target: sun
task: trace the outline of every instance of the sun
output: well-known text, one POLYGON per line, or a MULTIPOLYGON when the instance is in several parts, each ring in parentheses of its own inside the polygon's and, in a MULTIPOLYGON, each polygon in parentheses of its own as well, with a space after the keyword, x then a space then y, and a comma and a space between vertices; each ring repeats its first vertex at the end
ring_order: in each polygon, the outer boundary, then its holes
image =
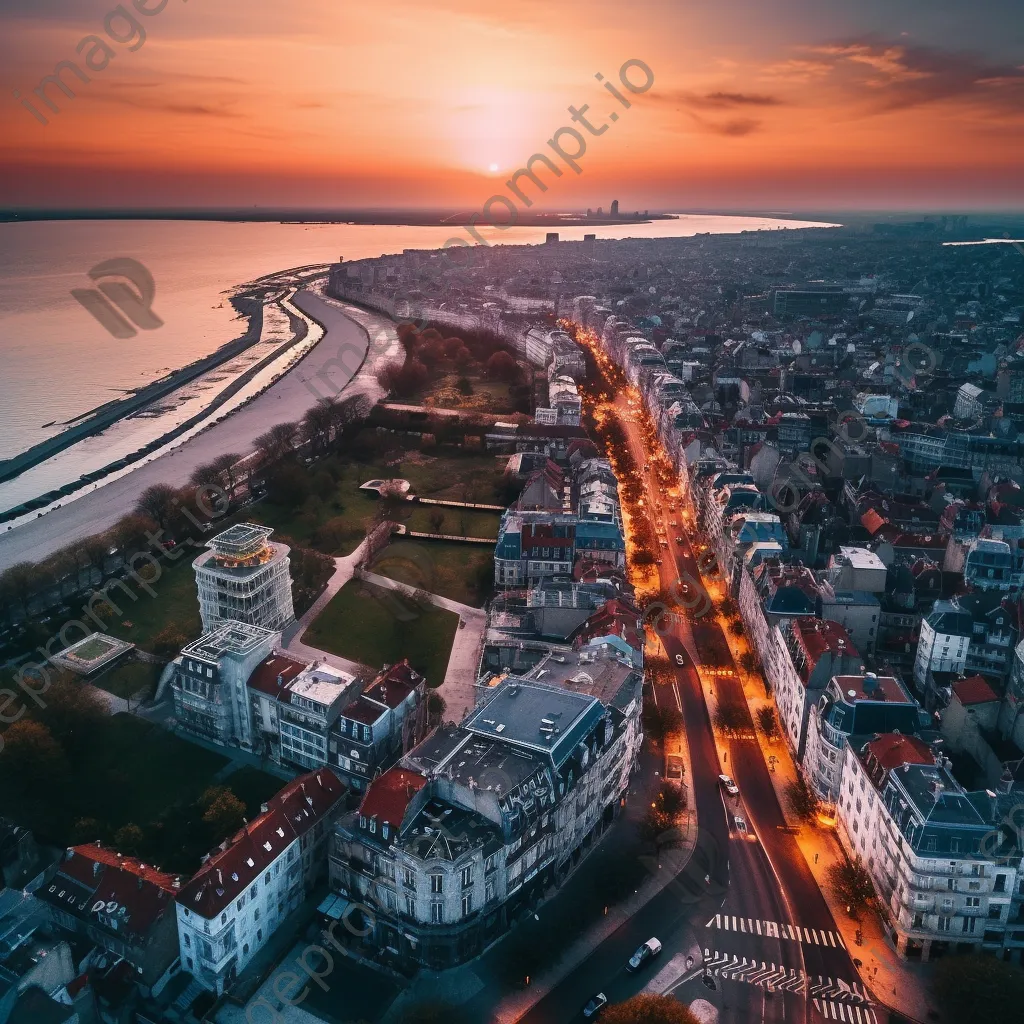
POLYGON ((489 164, 489 171, 493 173, 497 172, 499 169, 499 165, 493 162, 489 164))

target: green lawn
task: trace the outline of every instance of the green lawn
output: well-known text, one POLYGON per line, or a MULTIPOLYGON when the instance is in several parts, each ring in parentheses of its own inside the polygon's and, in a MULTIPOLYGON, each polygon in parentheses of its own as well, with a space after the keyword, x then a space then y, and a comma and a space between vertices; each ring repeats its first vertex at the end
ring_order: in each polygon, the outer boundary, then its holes
POLYGON ((487 413, 502 414, 515 412, 515 403, 511 395, 511 386, 506 382, 485 377, 478 369, 474 372, 448 372, 431 381, 418 392, 409 398, 395 400, 403 404, 418 405, 432 404, 437 407, 487 413), (469 380, 473 390, 470 395, 463 395, 457 388, 458 380, 464 376, 469 380))
POLYGON ((378 556, 370 567, 374 572, 461 603, 480 607, 493 592, 494 549, 480 545, 438 541, 410 540, 396 538, 378 556))
POLYGON ((457 614, 428 605, 419 609, 410 600, 392 592, 352 579, 337 594, 310 626, 302 638, 304 643, 378 669, 385 663, 392 664, 406 657, 415 669, 425 675, 429 685, 436 686, 443 682, 458 622, 457 614))
POLYGON ((134 698, 137 693, 144 691, 144 698, 151 697, 154 693, 164 666, 132 660, 128 660, 90 680, 98 687, 123 698, 134 698))
MULTIPOLYGON (((502 505, 503 485, 503 462, 490 456, 443 454, 439 456, 398 447, 387 449, 376 435, 356 448, 356 453, 367 457, 358 460, 353 452, 329 456, 307 467, 311 493, 298 507, 262 500, 244 511, 243 518, 275 528, 278 536, 334 556, 350 554, 361 541, 380 510, 377 495, 359 490, 361 484, 376 478, 402 478, 410 481, 413 493, 426 497, 502 505)), ((445 516, 442 532, 496 538, 500 513, 438 508, 445 516)), ((410 503, 397 506, 396 519, 417 532, 433 532, 430 519, 435 508, 410 503)))
POLYGON ((156 596, 152 596, 135 581, 129 578, 126 582, 126 590, 119 587, 110 587, 107 592, 115 607, 102 611, 97 608, 96 613, 104 623, 103 632, 135 644, 151 654, 154 650, 153 641, 165 627, 173 626, 180 631, 184 643, 197 638, 202 631, 195 577, 190 563, 200 553, 199 549, 190 549, 174 563, 161 565, 161 574, 148 585, 156 596), (127 591, 135 595, 134 601, 127 591))

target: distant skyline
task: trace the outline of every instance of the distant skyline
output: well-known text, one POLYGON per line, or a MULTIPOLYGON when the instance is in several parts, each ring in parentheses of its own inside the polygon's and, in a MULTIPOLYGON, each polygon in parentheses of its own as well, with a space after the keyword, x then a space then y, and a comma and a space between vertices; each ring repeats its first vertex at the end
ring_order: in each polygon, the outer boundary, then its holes
POLYGON ((618 197, 622 209, 1003 209, 1024 207, 1024 17, 1018 0, 843 0, 826 5, 810 0, 722 0, 561 3, 521 0, 504 8, 475 0, 386 0, 362 7, 320 0, 285 6, 265 0, 0 0, 0 205, 41 207, 179 206, 300 208, 479 207, 562 127, 574 124, 567 109, 588 104, 594 124, 606 121, 615 103, 594 74, 614 81, 624 60, 644 61, 656 80, 611 130, 590 139, 579 173, 552 178, 533 210, 597 208, 618 197), (65 65, 61 78, 75 98, 51 82, 42 98, 34 91, 61 61, 75 61, 82 75, 65 65))

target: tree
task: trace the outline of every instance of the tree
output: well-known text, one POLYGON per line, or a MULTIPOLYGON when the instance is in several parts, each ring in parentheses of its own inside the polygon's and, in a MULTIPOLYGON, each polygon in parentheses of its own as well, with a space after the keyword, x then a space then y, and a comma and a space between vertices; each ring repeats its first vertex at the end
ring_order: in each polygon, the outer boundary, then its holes
POLYGON ((92 690, 82 685, 78 678, 62 675, 54 680, 45 693, 45 707, 38 710, 36 715, 68 755, 72 756, 86 748, 107 715, 106 707, 92 690))
POLYGON ((728 625, 729 632, 734 636, 739 637, 744 634, 744 626, 741 620, 734 620, 728 625))
POLYGON ((675 706, 660 706, 649 702, 643 707, 642 719, 645 733, 655 740, 662 740, 667 736, 679 731, 682 727, 683 721, 681 713, 675 706))
POLYGON ((211 464, 221 476, 221 480, 226 484, 229 497, 233 495, 238 476, 236 468, 242 457, 236 453, 223 453, 215 458, 211 464))
POLYGON ((265 462, 273 462, 292 451, 292 441, 297 429, 297 425, 293 423, 276 424, 269 430, 254 439, 254 444, 265 462))
POLYGON ((621 1003, 609 1005, 601 1016, 603 1024, 700 1024, 699 1019, 685 1006, 672 997, 646 994, 640 994, 621 1003))
POLYGON ((315 451, 321 451, 326 448, 330 440, 332 428, 335 421, 335 416, 333 408, 336 403, 334 398, 322 398, 315 405, 308 409, 303 418, 301 427, 304 437, 311 442, 315 451))
POLYGON ((296 508, 304 503, 310 495, 310 477, 302 468, 290 461, 276 463, 266 474, 267 499, 274 504, 289 508, 296 508))
POLYGON ((71 842, 76 845, 88 843, 93 843, 102 838, 103 828, 96 818, 78 818, 74 823, 71 830, 71 842))
POLYGON ((147 534, 155 534, 159 528, 158 523, 151 517, 147 515, 134 513, 123 517, 107 532, 112 547, 124 556, 128 553, 133 553, 148 547, 147 534))
POLYGON ((686 807, 686 799, 682 788, 678 785, 666 782, 662 786, 656 799, 657 809, 674 822, 686 807))
POLYGON ((135 509, 136 514, 146 517, 156 522, 159 527, 166 529, 175 517, 178 497, 177 491, 168 484, 158 483, 146 488, 140 495, 136 502, 135 509))
POLYGON ((210 485, 220 486, 222 479, 222 472, 212 463, 197 466, 190 476, 189 482, 197 488, 210 485))
POLYGON ((203 821, 211 826, 216 836, 226 837, 234 834, 242 825, 246 809, 244 803, 227 787, 214 786, 207 789, 200 798, 199 805, 204 808, 203 821))
POLYGON ((114 845, 118 852, 135 856, 140 852, 144 839, 143 830, 137 825, 133 823, 128 823, 115 831, 113 838, 114 845))
POLYGON ((473 386, 468 377, 463 376, 458 378, 456 385, 457 390, 464 396, 469 396, 473 394, 473 386))
POLYGON ((14 603, 20 606, 25 617, 29 617, 29 602, 39 589, 40 579, 35 563, 29 562, 20 562, 11 566, 0 575, 0 600, 5 604, 14 603))
POLYGON ((3 736, 4 744, 3 756, 0 760, 0 770, 15 784, 30 792, 41 792, 54 785, 67 776, 69 769, 68 761, 60 745, 45 725, 40 722, 24 718, 10 725, 3 736))
POLYGON ((486 364, 486 372, 489 377, 500 380, 511 381, 519 377, 520 371, 515 359, 508 351, 500 350, 491 355, 486 364))
POLYGON ((443 528, 445 520, 445 513, 439 510, 433 510, 429 516, 429 520, 432 532, 437 533, 443 533, 443 528))
POLYGON ((427 703, 427 708, 429 716, 440 721, 446 710, 446 702, 438 693, 434 692, 428 696, 427 703))
POLYGON ((796 779, 786 787, 786 793, 793 813, 802 820, 807 821, 813 820, 817 813, 818 800, 803 777, 798 774, 796 779))
POLYGON ((746 728, 748 717, 748 711, 744 705, 735 701, 724 700, 717 705, 714 715, 714 723, 717 728, 728 733, 737 732, 746 728))
POLYGON ((759 709, 757 713, 757 718, 758 724, 766 737, 771 740, 775 738, 778 734, 778 724, 774 708, 770 705, 766 704, 759 709))
POLYGON ((990 1024, 997 1021, 1001 1024, 1024 1024, 1024 968, 1005 963, 990 955, 971 954, 964 956, 944 956, 938 963, 933 980, 934 990, 948 1020, 961 1024, 990 1024))
POLYGON ((748 650, 742 653, 739 659, 740 668, 749 673, 756 672, 758 665, 757 657, 752 651, 748 650))
POLYGON ((827 873, 828 883, 836 899, 842 904, 848 907, 854 916, 858 916, 861 911, 866 908, 875 895, 869 874, 860 863, 845 860, 829 866, 827 873))

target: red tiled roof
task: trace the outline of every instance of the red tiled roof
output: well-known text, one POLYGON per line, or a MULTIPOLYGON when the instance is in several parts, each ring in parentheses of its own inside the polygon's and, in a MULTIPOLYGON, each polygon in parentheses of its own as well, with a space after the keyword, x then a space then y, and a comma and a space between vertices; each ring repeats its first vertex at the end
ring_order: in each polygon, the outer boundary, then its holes
POLYGON ((952 689, 963 706, 998 701, 999 697, 989 683, 979 674, 952 684, 952 689))
POLYGON ((837 656, 860 657, 844 625, 828 620, 823 620, 810 616, 802 616, 793 620, 791 628, 794 639, 804 651, 806 662, 806 673, 808 678, 819 661, 828 651, 837 656))
POLYGON ((880 766, 886 769, 894 769, 906 764, 918 764, 931 765, 935 763, 934 756, 928 745, 916 737, 895 733, 882 735, 866 744, 865 754, 874 758, 880 766))
POLYGON ((364 693, 363 696, 393 709, 399 707, 406 698, 416 689, 423 677, 414 671, 406 658, 402 661, 383 671, 378 675, 364 693))
POLYGON ((370 784, 359 808, 360 815, 368 818, 375 817, 381 822, 385 821, 396 827, 401 825, 409 804, 416 793, 426 786, 427 781, 424 776, 396 765, 382 774, 370 784))
POLYGON ((272 696, 276 696, 280 689, 278 679, 286 683, 300 674, 307 666, 303 663, 294 660, 283 654, 276 652, 269 656, 254 669, 247 682, 247 686, 251 688, 272 696))
POLYGON ((328 816, 344 796, 345 786, 329 768, 325 767, 295 778, 268 802, 268 810, 233 836, 225 850, 216 850, 179 893, 176 901, 189 910, 208 920, 216 916, 251 885, 284 851, 292 842, 328 816))
POLYGON ((94 844, 74 847, 65 855, 51 881, 39 889, 36 894, 60 909, 81 918, 92 918, 96 904, 103 904, 102 913, 119 921, 118 930, 132 941, 143 939, 151 928, 171 905, 178 890, 179 877, 164 872, 130 857, 121 856, 114 850, 94 844))

